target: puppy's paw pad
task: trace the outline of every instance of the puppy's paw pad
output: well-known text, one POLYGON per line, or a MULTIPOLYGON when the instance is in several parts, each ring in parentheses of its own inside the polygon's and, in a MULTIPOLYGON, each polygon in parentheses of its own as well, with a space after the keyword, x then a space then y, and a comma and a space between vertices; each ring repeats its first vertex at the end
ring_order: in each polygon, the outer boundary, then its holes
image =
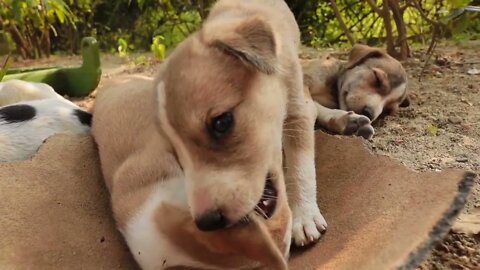
POLYGON ((311 211, 294 211, 292 234, 293 241, 296 246, 305 246, 313 243, 319 240, 322 234, 327 228, 327 224, 324 218, 320 213, 318 209, 311 211))
POLYGON ((354 135, 360 136, 366 139, 370 139, 374 134, 374 130, 372 126, 371 127, 371 122, 369 118, 365 116, 357 114, 353 112, 349 112, 342 117, 345 124, 345 128, 343 132, 344 135, 351 135, 356 134, 354 135))
POLYGON ((368 140, 368 139, 372 138, 375 133, 374 128, 369 124, 360 127, 355 134, 358 136, 364 137, 363 138, 368 140))

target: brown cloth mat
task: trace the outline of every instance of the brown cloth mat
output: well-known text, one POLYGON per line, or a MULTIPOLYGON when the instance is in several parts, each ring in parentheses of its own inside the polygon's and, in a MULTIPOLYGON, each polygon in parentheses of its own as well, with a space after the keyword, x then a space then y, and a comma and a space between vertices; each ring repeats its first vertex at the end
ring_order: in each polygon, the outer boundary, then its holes
MULTIPOLYGON (((456 170, 451 170, 438 173, 417 173, 386 157, 371 154, 360 139, 332 136, 317 131, 316 137, 317 153, 318 191, 320 206, 329 224, 328 232, 318 244, 307 250, 293 252, 289 269, 411 269, 422 260, 434 243, 447 232, 453 220, 465 203, 474 175, 456 170)), ((49 139, 32 161, 0 164, 0 269, 136 269, 136 265, 116 229, 109 213, 108 195, 101 179, 95 147, 90 137, 75 137, 59 135, 49 139)))

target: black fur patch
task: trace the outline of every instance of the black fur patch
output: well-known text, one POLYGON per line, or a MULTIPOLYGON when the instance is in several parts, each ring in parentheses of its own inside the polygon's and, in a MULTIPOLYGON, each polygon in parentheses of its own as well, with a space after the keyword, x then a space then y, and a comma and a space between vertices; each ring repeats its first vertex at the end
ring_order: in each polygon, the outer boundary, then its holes
POLYGON ((85 125, 91 126, 91 123, 92 115, 89 113, 79 109, 75 109, 73 112, 74 115, 77 116, 80 122, 85 125))
POLYGON ((33 107, 29 105, 23 104, 20 104, 16 105, 12 105, 1 108, 0 109, 0 120, 2 120, 8 123, 16 123, 21 122, 28 121, 32 119, 36 116, 36 109, 33 107))

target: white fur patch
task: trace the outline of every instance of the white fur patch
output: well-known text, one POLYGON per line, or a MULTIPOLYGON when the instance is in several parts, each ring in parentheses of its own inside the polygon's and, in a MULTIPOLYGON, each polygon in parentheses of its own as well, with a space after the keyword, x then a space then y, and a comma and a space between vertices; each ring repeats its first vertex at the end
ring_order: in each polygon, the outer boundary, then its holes
POLYGON ((398 86, 393 89, 392 88, 392 93, 395 93, 392 98, 393 99, 397 99, 401 97, 405 91, 406 85, 407 87, 407 82, 403 82, 398 86))
POLYGON ((38 149, 48 137, 60 133, 65 134, 80 135, 89 134, 90 127, 81 123, 78 117, 74 114, 74 110, 81 109, 74 104, 66 100, 57 98, 49 98, 49 99, 29 101, 17 103, 11 105, 24 104, 35 108, 35 115, 32 119, 25 121, 11 123, 0 119, 0 162, 29 159, 36 153, 38 149))
POLYGON ((155 210, 163 203, 167 203, 183 209, 188 209, 185 191, 184 179, 181 177, 161 182, 156 186, 146 202, 138 213, 127 225, 123 233, 126 240, 132 253, 139 264, 144 270, 163 269, 174 266, 187 266, 196 268, 217 269, 197 261, 183 253, 181 247, 176 246, 169 241, 167 237, 160 232, 154 222, 155 210))

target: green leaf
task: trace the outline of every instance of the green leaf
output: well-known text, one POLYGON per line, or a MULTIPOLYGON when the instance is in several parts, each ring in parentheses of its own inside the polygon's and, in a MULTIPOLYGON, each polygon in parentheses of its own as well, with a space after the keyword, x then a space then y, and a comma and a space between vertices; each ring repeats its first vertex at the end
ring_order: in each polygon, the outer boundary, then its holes
POLYGON ((12 10, 14 17, 17 22, 19 22, 21 21, 23 16, 22 7, 22 1, 18 0, 13 0, 12 3, 12 10))
POLYGON ((427 128, 428 133, 433 136, 437 136, 439 129, 436 125, 431 124, 431 126, 430 124, 427 128))
POLYGON ((123 38, 119 38, 117 42, 118 44, 117 50, 119 54, 120 57, 124 57, 127 56, 128 44, 128 42, 123 38))
POLYGON ((137 3, 140 9, 143 10, 144 4, 145 4, 145 0, 137 0, 137 3))
POLYGON ((472 1, 470 0, 447 0, 447 3, 453 8, 461 8, 466 6, 472 1))
POLYGON ((159 60, 163 60, 165 57, 166 47, 164 43, 163 45, 163 41, 166 39, 162 36, 160 35, 154 37, 151 46, 151 50, 155 57, 159 60))

